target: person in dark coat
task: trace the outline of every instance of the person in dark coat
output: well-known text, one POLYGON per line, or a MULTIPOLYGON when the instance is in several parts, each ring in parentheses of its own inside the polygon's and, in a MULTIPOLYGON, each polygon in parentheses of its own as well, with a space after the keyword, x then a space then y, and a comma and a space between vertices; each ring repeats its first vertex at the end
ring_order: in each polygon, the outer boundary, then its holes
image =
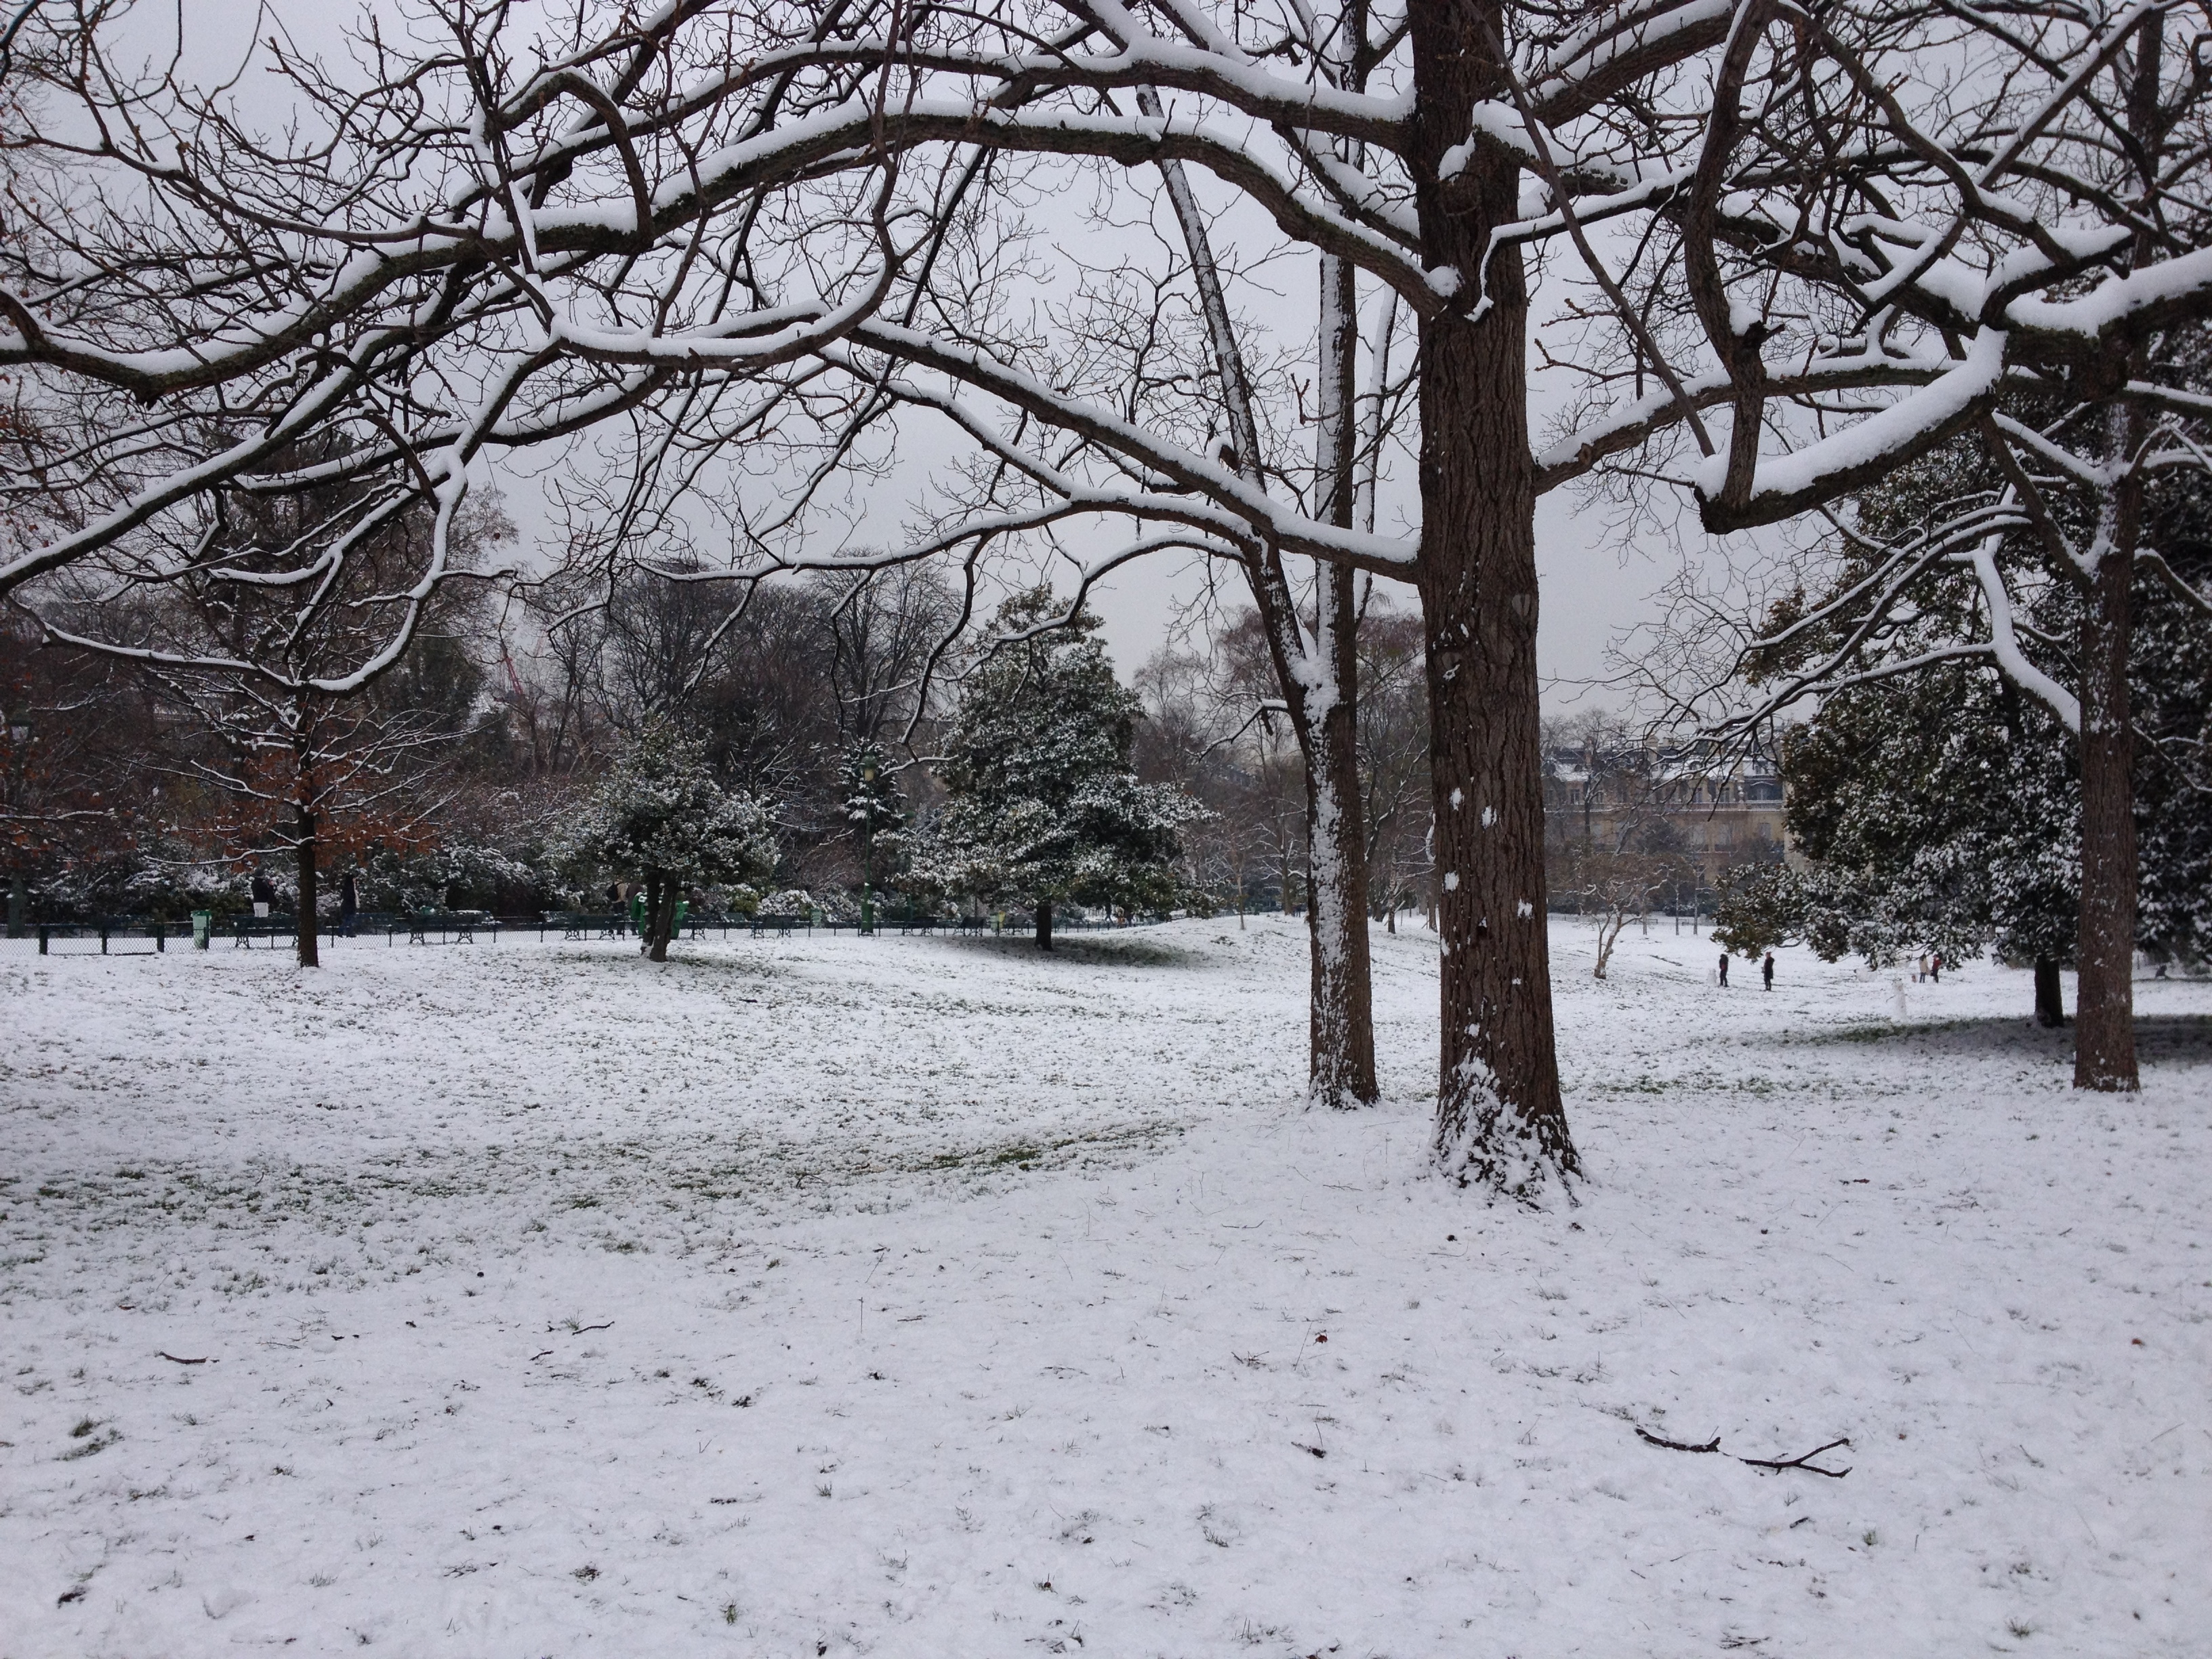
POLYGON ((1724 951, 1721 955, 1718 960, 1718 985, 1725 989, 1729 984, 1729 955, 1724 951))
POLYGON ((1776 963, 1773 954, 1770 950, 1765 955, 1762 965, 1762 974, 1765 990, 1771 992, 1774 980, 1776 963))
POLYGON ((274 889, 264 872, 257 865, 251 880, 250 891, 257 917, 265 918, 271 914, 276 896, 274 889))
POLYGON ((359 908, 356 877, 353 871, 348 870, 343 877, 341 886, 339 913, 341 931, 348 937, 354 936, 359 908))

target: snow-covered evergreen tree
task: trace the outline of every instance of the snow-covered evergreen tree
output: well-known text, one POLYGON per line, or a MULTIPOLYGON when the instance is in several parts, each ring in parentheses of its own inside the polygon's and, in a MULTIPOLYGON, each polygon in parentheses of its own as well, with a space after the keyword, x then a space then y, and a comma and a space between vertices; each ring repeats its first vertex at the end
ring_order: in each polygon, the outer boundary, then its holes
POLYGON ((569 826, 563 845, 571 859, 642 877, 647 899, 643 947, 653 961, 665 962, 682 890, 764 880, 775 868, 776 848, 769 808, 753 796, 726 791, 714 780, 701 745, 684 739, 664 724, 647 726, 586 801, 569 826))
POLYGON ((840 793, 843 815, 853 833, 860 866, 862 930, 873 925, 872 890, 888 872, 896 872, 903 861, 906 817, 896 777, 874 744, 864 743, 848 747, 840 762, 840 793))
POLYGON ((966 680, 945 744, 941 776, 949 798, 911 860, 915 876, 945 890, 1033 908, 1039 946, 1050 949, 1054 907, 1063 902, 1154 907, 1170 902, 1176 890, 1176 828, 1202 814, 1203 807, 1177 788, 1140 783, 1132 764, 1139 699, 1116 680, 1089 612, 1067 613, 1046 587, 1019 594, 1002 606, 993 625, 993 639, 966 680))
MULTIPOLYGON (((1987 666, 1953 664, 1850 687, 1830 696, 1813 720, 1786 736, 1782 754, 1791 839, 1813 862, 1802 870, 1766 866, 1750 871, 1724 895, 1716 937, 1745 951, 1800 938, 1828 961, 1856 954, 1876 967, 1922 951, 1964 960, 1989 949, 2036 967, 2036 1016, 2047 1025, 2063 1023, 2058 972, 2075 957, 2081 881, 2079 764, 2075 748, 2050 708, 1987 666)), ((2212 951, 2212 805, 2168 756, 2148 745, 2137 757, 2138 942, 2156 955, 2193 961, 2212 951)), ((2173 606, 2146 589, 2144 638, 2162 639, 2166 648, 2138 652, 2133 696, 2148 726, 2198 734, 2212 708, 2212 646, 2199 630, 2163 628, 2173 606)))

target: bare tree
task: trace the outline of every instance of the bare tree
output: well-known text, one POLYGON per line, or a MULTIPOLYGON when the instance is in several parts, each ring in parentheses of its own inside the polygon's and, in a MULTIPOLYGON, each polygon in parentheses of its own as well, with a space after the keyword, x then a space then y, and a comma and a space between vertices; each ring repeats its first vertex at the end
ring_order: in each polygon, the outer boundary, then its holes
POLYGON ((453 649, 473 624, 467 588, 441 583, 433 604, 418 607, 393 595, 392 573, 420 560, 424 539, 445 534, 455 573, 485 580, 483 555, 513 533, 491 498, 472 501, 454 525, 434 530, 424 512, 386 521, 325 568, 307 600, 291 592, 290 562, 347 520, 350 489, 342 486, 230 504, 205 539, 204 557, 191 571, 118 589, 89 587, 75 570, 44 585, 35 612, 50 646, 135 669, 173 727, 173 758, 154 764, 203 787, 229 804, 226 838, 238 849, 272 844, 289 854, 296 881, 296 955, 301 967, 317 966, 319 879, 334 838, 405 827, 427 805, 415 794, 423 755, 467 732, 477 713, 460 678, 447 673, 406 691, 410 672, 433 642, 453 649), (411 608, 412 658, 384 650, 392 609, 411 608))
MULTIPOLYGON (((2188 239, 2205 162, 2193 131, 2207 89, 2197 57, 2156 48, 2176 0, 2105 8, 1644 0, 1559 8, 1482 0, 1412 0, 1402 19, 1353 7, 1268 13, 1199 0, 942 9, 877 0, 675 0, 645 23, 584 7, 526 43, 514 12, 438 2, 452 40, 412 62, 374 42, 363 90, 285 59, 304 112, 298 141, 262 142, 212 101, 114 74, 96 6, 59 14, 17 58, 67 112, 38 138, 46 154, 131 185, 40 212, 29 252, 5 254, 0 363, 103 392, 111 406, 58 436, 33 489, 71 526, 0 567, 0 587, 137 540, 187 556, 192 501, 219 487, 297 488, 274 458, 310 426, 351 423, 363 477, 448 520, 479 454, 592 430, 622 468, 609 541, 686 547, 683 510, 715 457, 774 454, 795 421, 820 428, 803 482, 732 518, 738 572, 979 557, 1086 518, 1135 526, 1088 574, 1172 545, 1247 564, 1309 558, 1416 585, 1425 623, 1443 945, 1437 1158, 1455 1176, 1534 1200, 1580 1169, 1559 1098, 1543 922, 1534 507, 1541 490, 1624 465, 1693 486, 1712 529, 1775 521, 1849 494, 1984 415, 2008 379, 2122 373, 2152 335, 2212 310, 2212 278, 2188 239), (1050 369, 1009 303, 1024 275, 989 199, 1023 166, 1110 180, 1173 162, 1271 221, 1283 240, 1391 294, 1416 332, 1419 538, 1362 531, 1342 492, 1260 489, 1249 445, 1191 445, 1050 369), (892 412, 948 420, 978 460, 1035 486, 1026 509, 958 515, 888 550, 808 544, 804 522, 892 412), (1540 453, 1529 428, 1529 257, 1553 247, 1583 325, 1545 355, 1590 392, 1540 453), (1669 471, 1677 441, 1705 458, 1669 471)), ((1323 605, 1289 668, 1333 659, 1337 610, 1323 605)), ((442 532, 407 591, 419 605, 445 574, 442 532)))

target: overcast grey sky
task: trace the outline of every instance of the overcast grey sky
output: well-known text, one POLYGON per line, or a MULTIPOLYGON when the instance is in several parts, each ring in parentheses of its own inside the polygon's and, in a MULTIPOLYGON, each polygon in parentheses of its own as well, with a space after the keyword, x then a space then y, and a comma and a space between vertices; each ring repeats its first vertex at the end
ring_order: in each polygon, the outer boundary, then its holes
MULTIPOLYGON (((1653 595, 1677 570, 1680 556, 1664 526, 1641 526, 1624 532, 1615 510, 1586 509, 1567 491, 1544 499, 1537 518, 1538 560, 1542 579, 1539 653, 1548 712, 1620 700, 1589 684, 1607 673, 1606 647, 1626 629, 1654 614, 1653 595)), ((180 0, 178 7, 149 3, 133 20, 150 57, 166 59, 182 27, 185 76, 205 85, 232 81, 255 33, 281 27, 298 46, 339 58, 344 52, 343 32, 365 9, 359 0, 180 0)), ((1123 568, 1094 592, 1110 647, 1125 675, 1158 649, 1204 582, 1201 574, 1177 556, 1123 568)), ((541 483, 510 470, 499 479, 526 542, 542 544, 550 539, 541 483)), ((235 86, 235 95, 248 109, 270 95, 273 83, 251 71, 235 86)), ((1227 252, 1238 231, 1232 216, 1219 228, 1227 252)), ((1547 389, 1540 384, 1531 390, 1540 415, 1547 389)), ((1684 543, 1705 556, 1693 530, 1684 543)), ((375 9, 391 16, 392 0, 379 0, 375 9)), ((1249 230, 1264 240, 1269 228, 1255 222, 1249 230)), ((1285 295, 1293 313, 1304 298, 1285 295)))

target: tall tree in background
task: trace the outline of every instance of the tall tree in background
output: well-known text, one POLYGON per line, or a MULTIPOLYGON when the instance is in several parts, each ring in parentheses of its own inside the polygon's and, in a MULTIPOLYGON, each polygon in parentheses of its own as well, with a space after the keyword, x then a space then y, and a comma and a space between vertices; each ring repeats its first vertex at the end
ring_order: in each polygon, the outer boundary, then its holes
POLYGON ((948 799, 912 856, 915 875, 953 892, 1025 904, 1033 909, 1038 947, 1052 948, 1054 906, 1064 903, 1163 906, 1174 901, 1177 828, 1201 810, 1177 789, 1139 782, 1132 763, 1140 701, 1117 682, 1096 634, 1097 618, 1065 608, 1046 588, 1016 596, 1000 608, 983 656, 965 680, 946 732, 939 769, 948 799))

